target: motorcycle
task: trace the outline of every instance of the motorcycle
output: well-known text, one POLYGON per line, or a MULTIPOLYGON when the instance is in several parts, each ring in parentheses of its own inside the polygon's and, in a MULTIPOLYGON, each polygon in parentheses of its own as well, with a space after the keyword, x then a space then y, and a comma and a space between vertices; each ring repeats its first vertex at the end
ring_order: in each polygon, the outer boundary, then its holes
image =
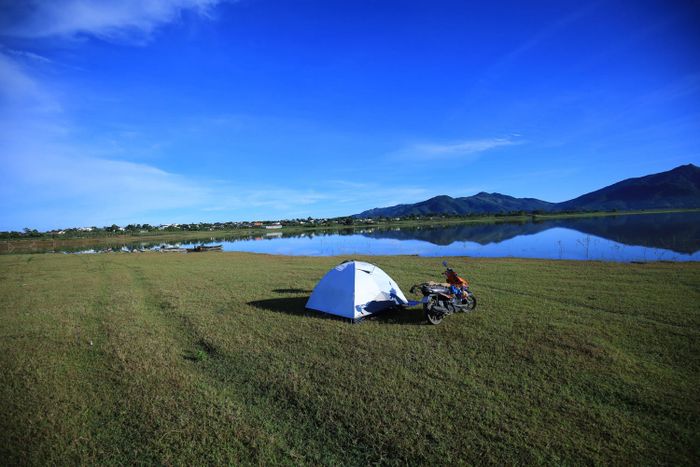
POLYGON ((418 289, 423 295, 422 303, 426 318, 430 324, 437 325, 447 316, 453 313, 460 312, 469 312, 476 308, 477 301, 475 296, 469 289, 469 285, 467 281, 457 275, 452 269, 448 267, 447 262, 443 260, 443 265, 447 269, 442 273, 446 276, 447 284, 439 284, 432 282, 417 284, 411 287, 410 292, 416 294, 418 289))

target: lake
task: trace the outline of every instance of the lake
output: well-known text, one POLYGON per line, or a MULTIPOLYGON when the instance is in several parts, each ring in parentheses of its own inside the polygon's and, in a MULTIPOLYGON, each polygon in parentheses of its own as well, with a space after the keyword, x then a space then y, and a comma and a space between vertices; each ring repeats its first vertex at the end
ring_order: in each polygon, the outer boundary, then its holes
MULTIPOLYGON (((548 220, 532 222, 473 223, 438 227, 424 226, 408 228, 373 229, 369 228, 287 234, 280 231, 262 231, 257 236, 245 238, 211 238, 205 245, 223 244, 223 251, 238 251, 284 255, 333 256, 372 255, 392 255, 506 257, 618 261, 700 261, 700 212, 688 213, 629 215, 548 220)), ((126 247, 159 248, 161 244, 139 244, 126 247)), ((194 243, 176 243, 178 247, 193 247, 194 243)))

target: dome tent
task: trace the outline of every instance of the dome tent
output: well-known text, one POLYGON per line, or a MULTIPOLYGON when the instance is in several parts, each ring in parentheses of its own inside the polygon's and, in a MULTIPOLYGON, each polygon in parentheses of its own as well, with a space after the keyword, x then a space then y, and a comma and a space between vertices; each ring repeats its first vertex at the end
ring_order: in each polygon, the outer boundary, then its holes
POLYGON ((398 305, 406 305, 408 302, 396 282, 377 266, 361 261, 346 261, 333 268, 319 281, 306 304, 306 308, 324 312, 355 320, 359 319, 385 309, 398 305))

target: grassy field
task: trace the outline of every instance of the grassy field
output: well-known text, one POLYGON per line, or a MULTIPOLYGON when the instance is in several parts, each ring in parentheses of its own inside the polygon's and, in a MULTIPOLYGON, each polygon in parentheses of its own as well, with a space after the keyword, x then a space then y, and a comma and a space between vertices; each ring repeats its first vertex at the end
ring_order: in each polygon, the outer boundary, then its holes
POLYGON ((108 248, 119 248, 123 245, 140 243, 151 244, 174 242, 181 242, 206 243, 215 238, 229 237, 234 238, 242 238, 264 233, 263 229, 239 229, 227 231, 220 231, 158 232, 152 232, 141 234, 107 235, 98 235, 81 238, 40 237, 35 238, 0 240, 0 254, 41 253, 48 251, 95 249, 108 248))
MULTIPOLYGON (((280 257, 237 253, 175 254, 114 254, 94 255, 9 255, 0 257, 0 412, 0 458, 3 464, 146 463, 179 464, 225 463, 388 464, 418 463, 697 464, 700 453, 700 264, 655 263, 631 264, 504 259, 452 259, 453 267, 471 281, 479 302, 478 312, 449 316, 440 326, 423 325, 421 310, 391 312, 355 325, 303 310, 312 287, 339 258, 280 257)), ((440 260, 414 257, 371 257, 407 291, 413 283, 440 277, 440 260)))

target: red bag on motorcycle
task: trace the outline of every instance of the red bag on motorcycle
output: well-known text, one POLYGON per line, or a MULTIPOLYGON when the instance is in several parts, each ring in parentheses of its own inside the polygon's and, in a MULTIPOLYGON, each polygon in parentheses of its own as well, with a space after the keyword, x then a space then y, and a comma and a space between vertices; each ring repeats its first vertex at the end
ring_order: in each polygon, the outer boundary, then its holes
POLYGON ((455 286, 459 288, 466 287, 468 286, 468 282, 464 279, 460 277, 451 269, 447 269, 444 274, 445 274, 448 283, 455 286))

